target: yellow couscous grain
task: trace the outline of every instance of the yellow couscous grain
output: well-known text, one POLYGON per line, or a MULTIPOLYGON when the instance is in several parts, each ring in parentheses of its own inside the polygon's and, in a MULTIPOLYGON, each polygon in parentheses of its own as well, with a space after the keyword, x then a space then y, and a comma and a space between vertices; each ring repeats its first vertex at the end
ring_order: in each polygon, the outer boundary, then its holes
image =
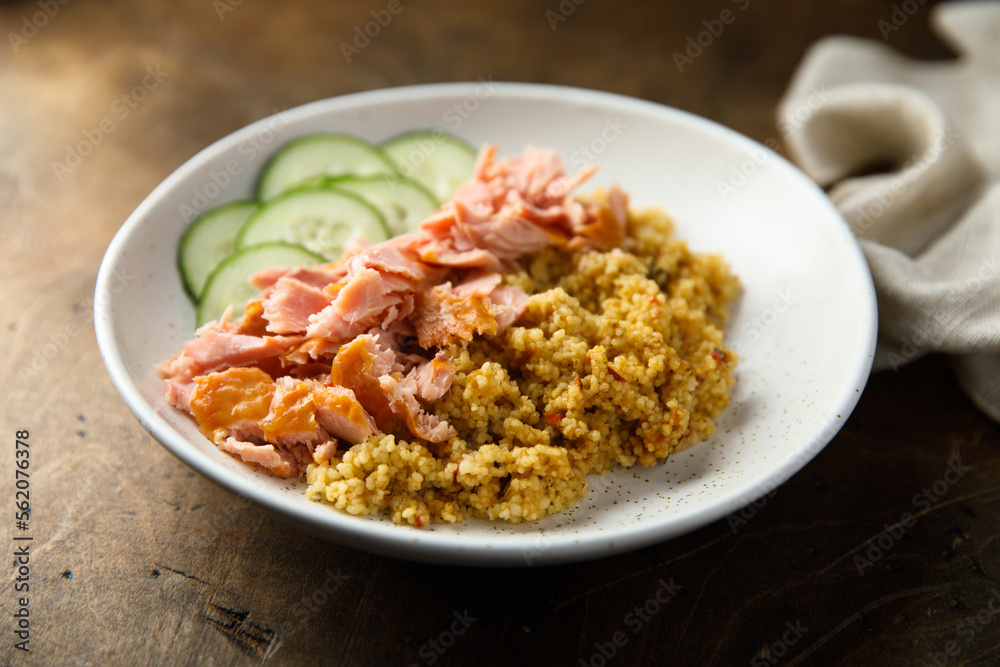
POLYGON ((460 522, 470 517, 520 522, 568 509, 588 493, 587 474, 603 474, 615 466, 650 465, 713 434, 715 418, 726 408, 737 356, 724 346, 723 333, 727 304, 737 296, 739 284, 722 257, 690 253, 685 243, 673 237, 673 222, 659 210, 629 213, 627 247, 606 252, 548 249, 522 261, 523 271, 505 275, 506 284, 519 286, 531 295, 527 311, 513 327, 494 337, 478 336, 466 345, 453 345, 443 350, 456 370, 451 389, 429 409, 456 429, 459 435, 433 446, 403 432, 375 435, 330 460, 307 468, 308 495, 354 514, 387 513, 395 522, 423 526, 431 521, 460 522))

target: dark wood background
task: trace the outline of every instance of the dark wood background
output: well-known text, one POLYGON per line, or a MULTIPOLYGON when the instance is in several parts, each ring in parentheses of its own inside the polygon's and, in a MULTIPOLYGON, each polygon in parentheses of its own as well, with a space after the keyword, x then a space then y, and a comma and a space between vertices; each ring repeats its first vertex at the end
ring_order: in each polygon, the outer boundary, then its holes
MULTIPOLYGON (((451 0, 401 0, 403 9, 349 64, 338 46, 389 2, 221 0, 39 0, 0 3, 0 243, 2 366, 2 549, 13 554, 14 431, 30 429, 32 477, 31 654, 14 651, 12 556, 6 557, 1 589, 0 663, 37 665, 256 664, 420 665, 523 664, 923 665, 1000 663, 1000 552, 1000 430, 966 402, 942 357, 925 358, 902 370, 874 376, 849 423, 817 459, 733 526, 726 520, 643 551, 576 565, 514 570, 465 569, 407 563, 337 547, 250 507, 184 468, 142 431, 112 387, 94 341, 90 300, 100 258, 122 221, 155 185, 200 148, 257 118, 314 99, 380 87, 483 77, 585 86, 655 100, 712 118, 762 141, 778 137, 773 110, 807 47, 826 34, 845 33, 881 41, 878 23, 893 12, 891 1, 769 2, 626 2, 561 0, 566 19, 552 29, 546 11, 560 13, 560 0, 474 3, 451 0), (679 72, 672 57, 727 8, 737 16, 699 57, 679 72), (52 164, 109 116, 115 125, 69 173, 57 173, 52 164), (112 105, 142 82, 149 66, 162 78, 124 118, 112 105), (670 578, 682 587, 666 605, 650 604, 655 613, 637 613, 670 578), (917 516, 901 535, 885 529, 909 512, 917 516), (947 473, 956 456, 967 469, 960 478, 947 473)), ((888 39, 890 45, 918 59, 952 57, 927 26, 931 3, 911 3, 914 13, 888 39)))

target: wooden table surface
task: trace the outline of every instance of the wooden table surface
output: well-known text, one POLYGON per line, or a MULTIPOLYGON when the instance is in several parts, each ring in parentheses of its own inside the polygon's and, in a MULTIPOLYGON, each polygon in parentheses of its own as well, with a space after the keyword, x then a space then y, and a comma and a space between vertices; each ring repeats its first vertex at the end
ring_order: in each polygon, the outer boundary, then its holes
MULTIPOLYGON (((340 45, 391 2, 296 0, 279 5, 258 0, 38 0, 0 3, 0 270, 2 274, 2 466, 4 575, 1 593, 0 663, 41 665, 294 664, 382 665, 825 664, 1000 664, 1000 521, 1000 430, 964 399, 944 358, 928 357, 902 370, 874 376, 846 427, 818 457, 770 497, 744 512, 745 525, 721 520, 684 537, 614 558, 555 567, 497 570, 422 565, 361 553, 326 542, 247 505, 185 468, 146 434, 117 395, 99 357, 92 326, 91 297, 100 259, 120 224, 154 186, 203 146, 256 119, 311 100, 386 86, 483 78, 586 86, 661 102, 712 118, 762 141, 778 137, 773 110, 806 48, 825 34, 846 33, 877 40, 896 3, 843 0, 820 3, 733 0, 612 3, 600 0, 480 3, 451 0, 399 0, 401 11, 348 63, 340 45), (18 575, 14 522, 15 440, 19 429, 29 431, 31 477, 30 654, 15 649, 18 575), (726 10, 736 18, 681 72, 672 57, 726 10), (681 587, 666 605, 651 602, 670 578, 681 587), (885 529, 913 513, 904 531, 885 529)), ((929 4, 914 3, 888 44, 916 58, 951 57, 928 28, 929 4)))

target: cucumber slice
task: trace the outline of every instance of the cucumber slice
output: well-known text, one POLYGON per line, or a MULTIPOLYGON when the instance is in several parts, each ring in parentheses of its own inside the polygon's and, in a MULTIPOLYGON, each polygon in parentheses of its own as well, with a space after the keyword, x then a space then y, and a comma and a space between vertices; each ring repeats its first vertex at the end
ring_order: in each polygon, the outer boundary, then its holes
POLYGON ((439 205, 433 195, 417 182, 398 176, 383 175, 381 176, 353 176, 330 180, 329 184, 335 189, 350 192, 359 196, 379 210, 386 222, 390 235, 394 236, 415 231, 419 228, 419 223, 437 210, 439 205))
POLYGON ((388 239, 389 233, 383 218, 373 206, 354 194, 325 187, 311 187, 293 190, 264 203, 244 224, 236 239, 236 247, 240 248, 270 241, 282 241, 299 245, 332 261, 337 259, 343 253, 343 245, 348 239, 359 238, 375 243, 388 239))
POLYGON ((210 273, 219 263, 235 250, 235 238, 241 227, 258 207, 257 202, 238 201, 209 210, 196 219, 187 229, 181 239, 178 251, 178 265, 186 289, 189 295, 196 303, 210 273))
POLYGON ((471 176, 477 155, 476 149, 463 140, 439 131, 417 131, 403 134, 384 142, 381 147, 393 162, 401 174, 422 184, 440 201, 448 201, 457 187, 471 176))
POLYGON ((324 258, 300 246, 281 242, 272 242, 245 247, 237 251, 222 261, 211 273, 200 296, 196 317, 198 327, 219 318, 231 304, 234 309, 234 319, 238 316, 245 304, 258 293, 249 283, 248 278, 254 274, 265 269, 276 267, 310 266, 326 262, 324 258))
POLYGON ((364 175, 396 173, 394 165, 377 147, 357 137, 341 134, 320 133, 306 136, 290 141, 275 153, 264 168, 258 187, 258 200, 265 201, 291 189, 305 181, 317 176, 334 177, 351 174, 364 175))

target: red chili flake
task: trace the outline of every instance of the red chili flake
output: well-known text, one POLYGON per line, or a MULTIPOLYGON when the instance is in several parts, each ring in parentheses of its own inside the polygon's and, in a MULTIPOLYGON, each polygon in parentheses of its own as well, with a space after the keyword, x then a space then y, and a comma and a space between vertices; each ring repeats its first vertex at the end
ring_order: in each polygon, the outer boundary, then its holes
POLYGON ((453 472, 453 484, 458 485, 457 477, 459 472, 460 471, 456 468, 453 472))
POLYGON ((719 348, 715 348, 711 355, 713 359, 720 363, 724 363, 729 362, 730 358, 728 354, 719 348))
POLYGON ((625 378, 618 373, 612 368, 609 365, 608 369, 609 373, 619 382, 626 382, 625 378))
POLYGON ((561 413, 555 412, 544 413, 544 416, 548 422, 552 427, 556 427, 557 425, 565 415, 561 413))
POLYGON ((424 521, 421 516, 417 515, 415 518, 415 526, 419 528, 423 527, 424 525, 424 521))

